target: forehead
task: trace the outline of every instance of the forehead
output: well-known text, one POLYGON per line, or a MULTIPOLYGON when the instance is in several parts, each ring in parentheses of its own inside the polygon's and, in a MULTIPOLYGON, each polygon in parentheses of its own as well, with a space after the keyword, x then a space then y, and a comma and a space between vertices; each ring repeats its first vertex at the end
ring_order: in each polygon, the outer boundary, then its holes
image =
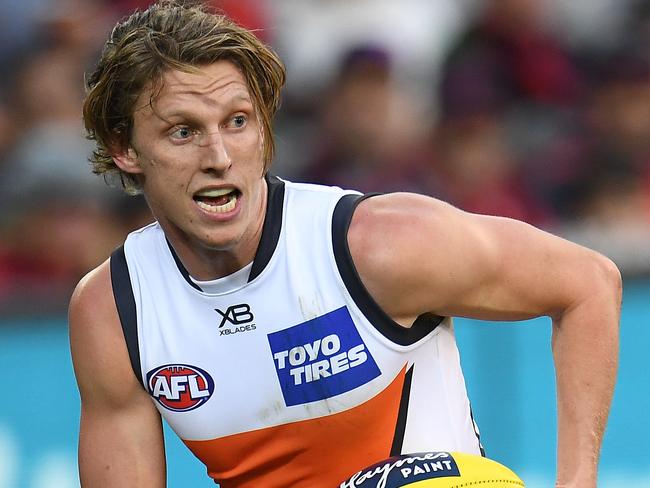
POLYGON ((197 71, 189 73, 177 70, 169 70, 163 73, 160 84, 156 86, 152 84, 146 87, 141 96, 138 111, 147 111, 152 108, 149 102, 153 103, 156 112, 161 112, 191 105, 201 104, 216 108, 232 101, 239 100, 252 102, 247 83, 244 76, 238 68, 230 61, 222 60, 214 63, 197 67, 197 71))

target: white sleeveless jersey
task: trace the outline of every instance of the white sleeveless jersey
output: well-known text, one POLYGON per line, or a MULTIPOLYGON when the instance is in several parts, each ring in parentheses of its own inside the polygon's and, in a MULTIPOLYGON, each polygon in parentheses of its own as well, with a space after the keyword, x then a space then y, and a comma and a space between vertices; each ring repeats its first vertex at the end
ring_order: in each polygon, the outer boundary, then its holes
POLYGON ((134 371, 160 412, 184 443, 206 464, 208 474, 224 487, 332 487, 369 464, 399 453, 438 451, 482 452, 466 392, 451 320, 426 314, 408 329, 398 326, 379 308, 362 284, 354 268, 345 238, 353 211, 363 196, 336 188, 287 182, 268 176, 269 196, 262 238, 247 280, 240 282, 229 276, 204 287, 191 279, 156 223, 132 233, 110 259, 114 293, 134 371))

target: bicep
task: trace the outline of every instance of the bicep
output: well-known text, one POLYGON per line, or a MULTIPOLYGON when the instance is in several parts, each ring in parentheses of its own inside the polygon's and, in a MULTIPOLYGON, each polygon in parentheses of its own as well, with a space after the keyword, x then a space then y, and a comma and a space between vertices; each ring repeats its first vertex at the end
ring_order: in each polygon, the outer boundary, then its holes
POLYGON ((349 235, 351 252, 363 282, 381 306, 393 317, 406 324, 423 312, 433 312, 440 315, 461 316, 492 320, 517 320, 543 315, 554 315, 565 310, 600 283, 610 267, 608 261, 594 252, 516 220, 467 213, 434 199, 415 195, 399 194, 369 199, 361 204, 355 214, 349 235))
POLYGON ((81 397, 81 418, 79 442, 79 469, 83 486, 142 486, 163 487, 165 483, 164 445, 160 417, 155 407, 132 371, 110 286, 110 277, 106 268, 101 268, 77 286, 70 305, 69 320, 70 343, 75 373, 81 397))
POLYGON ((135 402, 127 407, 119 408, 88 397, 82 403, 79 442, 79 468, 80 478, 83 486, 142 486, 161 487, 165 486, 165 467, 164 444, 160 417, 148 398, 135 402))
POLYGON ((605 260, 595 252, 536 228, 526 223, 506 218, 471 214, 454 209, 450 218, 456 222, 451 232, 455 234, 455 246, 441 249, 440 254, 434 254, 436 259, 430 263, 432 273, 438 263, 451 274, 451 268, 457 268, 456 280, 445 280, 439 276, 433 276, 429 285, 438 290, 445 290, 433 304, 443 312, 455 315, 495 320, 519 320, 543 315, 554 316, 562 313, 583 297, 598 280, 599 269, 605 260))

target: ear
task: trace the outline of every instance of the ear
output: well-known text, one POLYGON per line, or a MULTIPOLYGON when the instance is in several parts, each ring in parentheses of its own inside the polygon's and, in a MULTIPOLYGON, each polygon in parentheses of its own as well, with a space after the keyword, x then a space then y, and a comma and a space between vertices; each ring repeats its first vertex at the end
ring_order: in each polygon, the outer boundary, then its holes
POLYGON ((131 147, 130 147, 125 151, 114 153, 112 157, 115 163, 121 170, 127 173, 134 174, 141 174, 143 171, 141 167, 139 159, 136 151, 131 147))

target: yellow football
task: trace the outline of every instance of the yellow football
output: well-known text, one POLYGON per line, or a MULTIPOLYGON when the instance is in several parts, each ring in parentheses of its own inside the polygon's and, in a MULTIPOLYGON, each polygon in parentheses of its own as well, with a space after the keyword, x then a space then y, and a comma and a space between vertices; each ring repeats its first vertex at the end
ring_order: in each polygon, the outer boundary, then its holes
POLYGON ((360 471, 341 483, 339 488, 500 488, 517 488, 525 486, 523 481, 510 469, 495 461, 476 455, 454 452, 422 452, 395 456, 384 460, 360 471))

